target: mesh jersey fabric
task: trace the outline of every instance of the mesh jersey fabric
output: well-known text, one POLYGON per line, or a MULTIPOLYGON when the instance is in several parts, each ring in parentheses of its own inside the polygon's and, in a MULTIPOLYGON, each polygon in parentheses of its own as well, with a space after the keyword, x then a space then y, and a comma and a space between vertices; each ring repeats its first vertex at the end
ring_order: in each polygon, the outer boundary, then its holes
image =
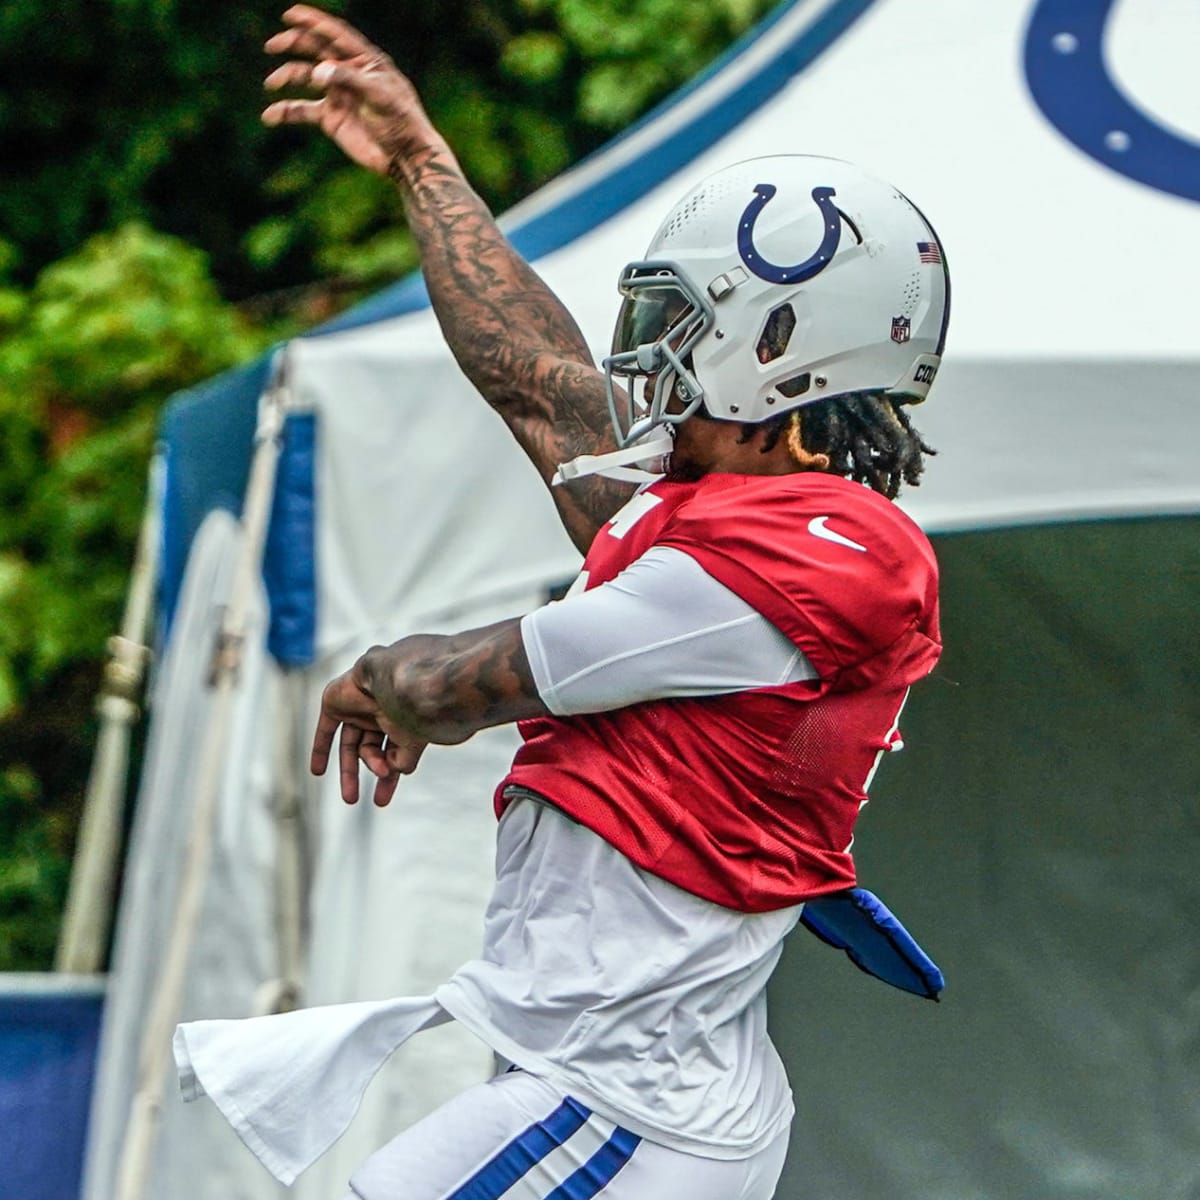
POLYGON ((744 911, 764 911, 851 886, 857 881, 848 848, 879 755, 900 742, 897 721, 910 685, 934 668, 939 652, 936 561, 924 533, 891 502, 860 485, 834 476, 802 473, 777 477, 710 475, 696 483, 656 482, 638 494, 597 535, 583 565, 589 589, 610 580, 653 545, 680 548, 797 644, 821 678, 719 696, 659 700, 606 712, 520 722, 524 743, 495 795, 497 812, 504 812, 506 789, 516 784, 546 797, 650 872, 713 902, 744 911))

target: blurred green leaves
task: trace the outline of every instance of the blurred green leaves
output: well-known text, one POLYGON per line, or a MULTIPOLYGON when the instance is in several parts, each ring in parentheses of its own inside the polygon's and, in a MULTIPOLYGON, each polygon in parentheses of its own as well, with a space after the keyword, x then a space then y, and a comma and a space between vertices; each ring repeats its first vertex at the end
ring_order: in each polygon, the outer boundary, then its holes
POLYGON ((20 384, 31 401, 45 405, 59 400, 97 417, 117 416, 164 400, 185 379, 195 379, 247 356, 257 344, 231 307, 221 299, 209 275, 205 255, 177 240, 159 235, 140 223, 129 223, 111 234, 94 237, 70 258, 46 268, 31 292, 23 330, 9 362, 20 359, 20 384))
MULTIPOLYGON (((274 63, 261 51, 284 6, 271 0, 216 0, 204 6, 167 0, 6 0, 0 8, 0 160, 6 167, 0 195, 0 237, 21 248, 16 270, 27 285, 44 266, 74 251, 89 236, 137 219, 205 250, 223 295, 238 300, 309 285, 335 274, 345 300, 389 282, 415 265, 412 244, 396 236, 398 208, 392 189, 347 167, 337 151, 310 130, 266 130, 260 123, 263 76, 274 63)), ((773 0, 415 0, 400 6, 372 0, 328 4, 356 23, 408 72, 481 193, 494 210, 502 212, 601 144, 710 63, 772 6, 773 0)))
POLYGON ((549 31, 532 31, 512 37, 504 47, 501 58, 501 66, 512 78, 533 86, 551 83, 561 77, 567 64, 569 50, 567 42, 560 34, 549 31))
POLYGON ((118 628, 133 548, 144 505, 147 470, 162 402, 173 392, 247 358, 269 342, 269 331, 253 329, 217 292, 202 253, 135 222, 87 241, 76 254, 45 269, 27 293, 13 286, 0 290, 0 914, 0 970, 45 966, 53 945, 93 730, 91 708, 106 639, 118 628))
POLYGON ((62 851, 70 836, 66 813, 45 810, 40 781, 30 768, 22 765, 0 768, 0 885, 0 969, 28 969, 45 966, 53 958, 59 916, 68 877, 68 861, 62 851))

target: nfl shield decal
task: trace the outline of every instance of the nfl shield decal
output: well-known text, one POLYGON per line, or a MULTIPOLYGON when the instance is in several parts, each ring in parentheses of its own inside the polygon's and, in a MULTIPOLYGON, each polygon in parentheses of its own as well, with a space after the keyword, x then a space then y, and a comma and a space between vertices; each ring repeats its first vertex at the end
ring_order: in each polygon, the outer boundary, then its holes
POLYGON ((896 316, 892 318, 891 331, 891 339, 897 343, 904 343, 910 341, 911 331, 911 324, 910 319, 906 316, 896 316))

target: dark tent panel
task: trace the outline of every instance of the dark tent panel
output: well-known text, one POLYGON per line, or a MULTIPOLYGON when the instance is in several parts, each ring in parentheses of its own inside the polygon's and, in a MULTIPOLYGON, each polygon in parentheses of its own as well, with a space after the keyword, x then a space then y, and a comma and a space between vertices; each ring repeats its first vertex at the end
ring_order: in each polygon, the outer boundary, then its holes
POLYGON ((793 937, 771 991, 773 1030, 790 1069, 799 1113, 781 1199, 836 1196, 841 1200, 1100 1200, 1191 1200, 1200 1192, 1200 946, 1188 919, 1197 908, 1200 853, 1200 642, 1200 519, 1178 518, 1085 523, 942 536, 935 540, 943 572, 945 655, 933 678, 913 691, 902 727, 909 747, 880 769, 855 847, 862 882, 882 895, 945 971, 948 988, 937 1006, 877 984, 803 934, 793 937))

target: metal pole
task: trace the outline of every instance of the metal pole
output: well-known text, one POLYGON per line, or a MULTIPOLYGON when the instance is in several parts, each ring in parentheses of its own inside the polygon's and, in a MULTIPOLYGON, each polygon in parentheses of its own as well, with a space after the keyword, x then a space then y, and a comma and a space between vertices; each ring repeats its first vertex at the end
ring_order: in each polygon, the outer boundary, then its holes
POLYGON ((145 670, 152 653, 146 644, 161 548, 160 467, 157 461, 151 468, 149 494, 141 526, 120 633, 108 641, 109 654, 97 703, 100 727, 91 766, 71 874, 64 918, 56 954, 55 970, 61 973, 92 974, 103 971, 114 900, 114 878, 121 844, 131 731, 142 713, 139 704, 145 670))
POLYGON ((277 975, 258 990, 256 1010, 260 1014, 290 1012, 302 1006, 305 962, 306 900, 308 887, 307 836, 302 787, 298 766, 303 754, 298 723, 301 719, 304 681, 300 672, 291 669, 282 671, 280 689, 283 711, 275 725, 273 810, 276 834, 276 856, 274 886, 277 975))
POLYGON ((228 602, 214 648, 209 682, 214 694, 201 752, 189 850, 183 863, 174 916, 140 1048, 136 1085, 118 1171, 116 1200, 143 1200, 160 1118, 173 1031, 180 1017, 187 967, 207 881, 233 707, 237 692, 250 598, 261 575, 262 558, 288 397, 288 353, 286 347, 277 363, 273 378, 260 406, 255 448, 243 511, 243 540, 228 602))

